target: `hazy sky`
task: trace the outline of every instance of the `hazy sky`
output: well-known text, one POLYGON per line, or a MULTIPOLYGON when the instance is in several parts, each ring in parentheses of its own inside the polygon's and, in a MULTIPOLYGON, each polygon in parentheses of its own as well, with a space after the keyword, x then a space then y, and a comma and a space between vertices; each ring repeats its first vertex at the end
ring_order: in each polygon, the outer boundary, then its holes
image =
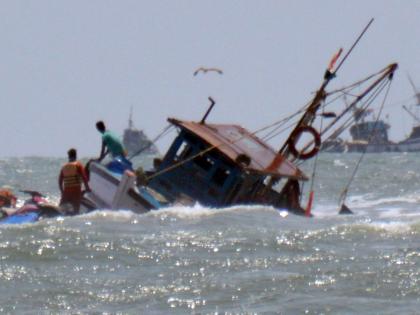
MULTIPOLYGON (((408 72, 420 88, 420 1, 366 1, 308 1, 221 0, 115 1, 2 0, 0 4, 0 99, 1 119, 0 156, 65 156, 68 147, 76 147, 81 157, 97 155, 100 149, 100 136, 93 125, 98 119, 104 120, 110 129, 121 135, 126 126, 130 109, 133 105, 135 125, 153 138, 167 125, 167 116, 199 121, 208 106, 207 96, 212 96, 218 103, 207 120, 211 122, 240 123, 252 131, 294 112, 305 103, 321 82, 324 71, 332 55, 340 47, 348 49, 372 16, 376 20, 341 70, 334 84, 343 85, 380 69, 392 62, 398 62, 400 66, 393 84, 386 112, 390 114, 391 140, 400 140, 410 131, 412 120, 400 109, 403 101, 410 103, 413 92, 406 77, 408 72), (192 76, 198 66, 218 67, 224 70, 224 75, 211 74, 192 76)), ((166 139, 157 145, 164 151, 171 138, 166 139)), ((277 146, 281 139, 274 139, 272 144, 277 146)))

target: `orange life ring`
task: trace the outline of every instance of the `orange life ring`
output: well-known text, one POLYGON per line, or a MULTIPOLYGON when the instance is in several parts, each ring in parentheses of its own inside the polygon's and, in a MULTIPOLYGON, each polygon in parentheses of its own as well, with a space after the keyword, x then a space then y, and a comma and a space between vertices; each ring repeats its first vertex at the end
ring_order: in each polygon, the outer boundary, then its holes
POLYGON ((320 135, 313 127, 309 126, 303 126, 298 128, 297 128, 291 135, 288 142, 288 148, 292 155, 299 159, 305 160, 310 158, 316 155, 318 152, 320 148, 321 144, 321 139, 320 135), (313 136, 314 146, 309 152, 298 151, 296 148, 296 142, 300 135, 305 132, 309 133, 313 136))

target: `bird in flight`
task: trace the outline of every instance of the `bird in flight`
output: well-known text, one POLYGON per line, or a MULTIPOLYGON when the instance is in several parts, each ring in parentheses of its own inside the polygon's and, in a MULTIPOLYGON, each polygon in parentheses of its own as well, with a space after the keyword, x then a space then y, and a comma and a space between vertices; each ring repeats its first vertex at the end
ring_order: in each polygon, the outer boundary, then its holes
POLYGON ((200 72, 206 73, 210 71, 213 72, 217 72, 217 73, 222 75, 223 73, 223 71, 217 68, 207 68, 202 67, 198 68, 194 73, 194 77, 195 76, 200 72))

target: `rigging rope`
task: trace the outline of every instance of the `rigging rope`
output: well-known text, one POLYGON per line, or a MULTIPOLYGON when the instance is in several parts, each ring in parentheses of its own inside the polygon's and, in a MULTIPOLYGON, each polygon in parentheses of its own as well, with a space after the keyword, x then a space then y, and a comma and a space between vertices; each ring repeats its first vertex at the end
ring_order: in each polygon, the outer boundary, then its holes
MULTIPOLYGON (((307 206, 305 210, 305 214, 306 216, 310 216, 311 214, 311 210, 314 194, 314 188, 313 190, 314 185, 316 172, 318 159, 318 154, 316 154, 315 157, 313 165, 313 169, 311 179, 309 198, 307 206)), ((322 133, 323 123, 323 117, 325 117, 321 115, 320 128, 320 134, 322 133)), ((322 113, 325 113, 325 104, 323 104, 322 107, 322 113)))
POLYGON ((129 157, 128 160, 130 160, 136 156, 140 154, 145 150, 149 148, 154 144, 162 137, 168 133, 173 126, 169 124, 169 125, 166 126, 161 133, 156 136, 152 141, 140 149, 129 157))
MULTIPOLYGON (((336 124, 338 120, 342 118, 346 114, 359 102, 363 101, 362 110, 366 110, 378 96, 383 90, 390 81, 382 81, 377 84, 375 88, 371 89, 368 94, 358 95, 354 101, 349 105, 345 109, 342 113, 341 113, 327 126, 324 129, 321 133, 321 136, 325 134, 332 126, 336 124), (366 95, 368 95, 367 99, 363 100, 366 95)), ((345 130, 353 123, 353 116, 350 116, 337 130, 327 137, 324 141, 331 139, 332 135, 337 136, 341 134, 345 130)), ((306 145, 304 149, 308 148, 314 142, 312 141, 306 145)), ((297 163, 297 166, 301 166, 305 161, 301 161, 297 163)))
POLYGON ((264 136, 262 136, 262 139, 264 139, 270 135, 292 119, 293 118, 306 110, 308 104, 305 104, 303 107, 296 112, 284 118, 265 127, 263 127, 255 132, 255 134, 262 132, 270 128, 275 127, 274 130, 273 130, 269 132, 264 136))
MULTIPOLYGON (((321 135, 325 134, 328 130, 332 128, 339 120, 353 108, 368 94, 368 99, 364 102, 372 102, 382 90, 385 85, 386 85, 388 81, 384 81, 385 78, 391 79, 393 71, 391 71, 395 68, 395 64, 387 67, 387 72, 383 73, 381 77, 376 80, 366 91, 356 97, 357 98, 327 126, 326 126, 321 135)), ((305 148, 306 148, 312 144, 310 141, 305 148)))
MULTIPOLYGON (((360 108, 362 112, 368 109, 372 103, 376 98, 382 91, 388 82, 384 81, 383 82, 379 84, 375 91, 366 99, 360 108)), ((349 116, 342 124, 339 128, 324 140, 325 141, 330 140, 333 136, 335 137, 339 136, 342 132, 352 125, 355 120, 354 116, 349 116)), ((322 133, 320 134, 323 135, 326 131, 322 133)), ((350 107, 355 107, 351 105, 350 105, 350 107)))
POLYGON ((386 67, 370 75, 363 79, 359 80, 348 86, 342 87, 344 88, 337 89, 327 93, 327 96, 338 93, 344 91, 348 89, 352 89, 359 86, 364 83, 381 74, 385 72, 389 69, 389 66, 386 67))
MULTIPOLYGON (((363 159, 367 151, 367 145, 366 145, 358 161, 348 182, 340 196, 339 202, 343 206, 347 196, 348 190, 351 184, 354 179, 356 174, 363 159)), ((392 76, 389 81, 387 83, 387 89, 383 100, 377 117, 375 121, 373 129, 368 141, 368 145, 369 144, 375 133, 377 124, 379 120, 386 101, 388 94, 389 93, 392 81, 392 76)))
MULTIPOLYGON (((326 97, 336 94, 339 94, 327 102, 325 102, 324 107, 326 108, 328 105, 333 104, 339 99, 343 97, 343 95, 350 95, 356 98, 359 95, 353 95, 348 92, 352 90, 367 82, 373 78, 381 74, 390 68, 387 67, 354 83, 348 86, 326 93, 326 97)), ((289 129, 294 126, 293 122, 289 124, 280 130, 278 130, 282 127, 294 117, 298 114, 304 111, 309 105, 309 102, 300 110, 294 114, 289 116, 282 120, 271 125, 266 128, 267 129, 274 126, 278 124, 278 126, 262 137, 263 140, 268 141, 289 129)), ((327 130, 331 128, 328 126, 327 130)))

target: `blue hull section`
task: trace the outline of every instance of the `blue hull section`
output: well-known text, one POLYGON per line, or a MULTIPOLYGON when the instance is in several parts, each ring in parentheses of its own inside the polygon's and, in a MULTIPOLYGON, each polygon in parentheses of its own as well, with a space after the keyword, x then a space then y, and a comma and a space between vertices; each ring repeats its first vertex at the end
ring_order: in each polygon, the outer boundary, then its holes
POLYGON ((152 206, 151 209, 159 209, 163 207, 163 205, 152 196, 145 188, 141 187, 139 189, 139 194, 152 206))
POLYGON ((29 213, 19 214, 15 214, 7 217, 1 220, 0 219, 0 224, 18 224, 31 223, 35 222, 39 219, 40 215, 39 213, 35 212, 27 212, 29 213))

